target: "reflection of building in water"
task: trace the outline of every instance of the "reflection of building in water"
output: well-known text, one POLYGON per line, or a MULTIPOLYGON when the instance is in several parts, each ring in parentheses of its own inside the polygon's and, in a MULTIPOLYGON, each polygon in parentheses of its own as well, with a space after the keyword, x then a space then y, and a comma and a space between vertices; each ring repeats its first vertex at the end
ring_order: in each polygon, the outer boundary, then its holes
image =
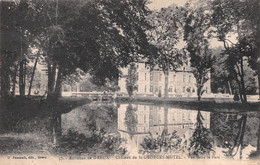
MULTIPOLYGON (((185 110, 174 108, 150 105, 131 105, 138 110, 133 112, 136 119, 136 124, 132 124, 136 129, 130 129, 136 131, 129 131, 126 121, 126 116, 130 117, 126 115, 128 105, 124 105, 120 105, 118 112, 118 129, 122 137, 128 140, 129 146, 134 145, 139 149, 139 144, 143 141, 144 137, 150 134, 154 137, 162 134, 163 130, 167 131, 170 135, 175 130, 177 131, 177 135, 187 140, 191 137, 196 125, 197 119, 196 120, 198 111, 192 110, 185 110)), ((210 112, 200 111, 204 119, 203 122, 204 127, 209 128, 210 126, 210 112)))

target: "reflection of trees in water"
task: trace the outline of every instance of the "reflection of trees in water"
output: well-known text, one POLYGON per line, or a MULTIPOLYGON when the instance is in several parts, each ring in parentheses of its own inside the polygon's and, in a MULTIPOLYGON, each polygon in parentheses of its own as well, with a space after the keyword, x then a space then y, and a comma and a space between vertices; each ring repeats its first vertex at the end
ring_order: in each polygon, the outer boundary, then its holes
POLYGON ((238 124, 239 115, 237 114, 230 114, 216 113, 212 113, 211 126, 211 130, 213 134, 216 139, 217 145, 220 147, 227 147, 226 144, 226 142, 233 146, 234 144, 234 136, 239 133, 238 132, 239 122, 238 124))
POLYGON ((212 131, 214 135, 216 138, 218 146, 225 148, 227 148, 227 151, 223 152, 227 155, 225 156, 233 157, 239 153, 240 155, 240 159, 242 159, 242 152, 245 146, 249 144, 249 141, 246 141, 246 145, 245 143, 244 136, 246 131, 246 127, 250 127, 251 126, 247 126, 247 121, 248 115, 246 114, 232 114, 214 113, 212 117, 213 119, 211 125, 212 123, 212 131))
POLYGON ((189 156, 198 158, 206 156, 210 156, 210 153, 214 151, 212 146, 213 138, 209 129, 208 129, 203 126, 203 121, 204 119, 200 111, 198 111, 197 118, 196 127, 191 138, 190 139, 189 152, 189 156))
POLYGON ((153 137, 152 134, 144 138, 143 142, 141 144, 142 147, 141 152, 144 153, 159 153, 163 152, 170 153, 178 153, 184 150, 185 146, 183 145, 182 144, 182 139, 176 134, 177 132, 175 131, 174 130, 172 134, 166 134, 164 129, 161 135, 160 135, 157 137, 153 137))
POLYGON ((58 142, 60 135, 61 137, 62 132, 61 123, 61 114, 56 112, 53 112, 51 118, 51 128, 52 140, 51 140, 54 145, 57 145, 57 140, 58 142))
POLYGON ((117 108, 113 106, 109 105, 104 106, 92 107, 87 106, 86 112, 88 115, 85 120, 86 124, 86 131, 84 134, 72 129, 68 130, 65 135, 61 135, 61 126, 60 128, 61 119, 60 115, 56 115, 52 120, 53 131, 54 139, 57 139, 57 143, 55 149, 56 152, 66 154, 90 153, 93 154, 126 154, 126 149, 122 147, 122 143, 126 142, 119 134, 115 134, 110 133, 110 130, 116 120, 115 119, 117 116, 116 112, 117 108))
POLYGON ((60 139, 59 145, 55 148, 58 153, 74 154, 79 153, 105 154, 122 154, 122 155, 126 153, 126 149, 122 147, 121 146, 121 145, 124 141, 125 140, 116 135, 112 135, 107 133, 104 129, 100 129, 102 130, 95 130, 92 132, 87 137, 86 135, 73 130, 69 130, 67 134, 62 136, 60 139))
POLYGON ((127 130, 130 134, 136 132, 136 127, 138 122, 136 113, 137 109, 135 108, 134 108, 130 103, 127 107, 125 115, 125 124, 127 128, 127 130))
POLYGON ((250 156, 250 158, 255 159, 260 159, 260 111, 257 115, 258 119, 258 124, 257 139, 257 144, 256 151, 251 153, 250 156))
POLYGON ((232 157, 236 155, 238 152, 240 148, 240 159, 242 159, 242 151, 244 147, 244 141, 243 141, 245 130, 247 119, 247 115, 245 114, 246 115, 242 115, 242 116, 239 120, 238 130, 238 134, 236 136, 234 140, 234 144, 233 146, 229 148, 228 152, 226 153, 228 156, 232 156, 232 157))

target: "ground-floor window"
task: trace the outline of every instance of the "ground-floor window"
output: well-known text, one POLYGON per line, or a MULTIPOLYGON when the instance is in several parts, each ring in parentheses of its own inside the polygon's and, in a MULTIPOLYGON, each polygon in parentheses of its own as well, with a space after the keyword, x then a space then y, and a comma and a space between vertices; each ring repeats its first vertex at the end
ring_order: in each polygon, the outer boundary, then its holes
POLYGON ((72 93, 73 92, 77 92, 77 85, 73 86, 71 88, 72 93))
POLYGON ((69 86, 64 85, 63 88, 63 92, 69 92, 70 91, 69 86))
POLYGON ((172 87, 169 87, 168 92, 172 92, 172 87))

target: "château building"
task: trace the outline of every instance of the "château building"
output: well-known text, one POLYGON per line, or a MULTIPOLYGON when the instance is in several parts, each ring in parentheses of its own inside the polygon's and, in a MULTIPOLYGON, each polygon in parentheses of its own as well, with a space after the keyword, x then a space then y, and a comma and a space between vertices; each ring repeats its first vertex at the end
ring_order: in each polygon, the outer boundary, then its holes
MULTIPOLYGON (((137 90, 135 91, 135 95, 158 96, 159 92, 163 97, 164 93, 165 81, 165 76, 162 70, 156 68, 152 70, 149 67, 149 66, 144 63, 136 63, 138 79, 137 84, 137 90)), ((169 73, 168 80, 168 93, 169 97, 195 97, 197 96, 196 91, 197 90, 196 85, 196 80, 188 64, 174 71, 172 69, 169 73)), ((126 83, 126 79, 125 77, 128 73, 128 68, 123 68, 122 70, 121 68, 122 74, 123 76, 119 79, 118 84, 120 89, 119 93, 127 95, 126 83)), ((203 90, 205 90, 204 94, 209 94, 211 93, 210 82, 210 78, 204 85, 203 90)))

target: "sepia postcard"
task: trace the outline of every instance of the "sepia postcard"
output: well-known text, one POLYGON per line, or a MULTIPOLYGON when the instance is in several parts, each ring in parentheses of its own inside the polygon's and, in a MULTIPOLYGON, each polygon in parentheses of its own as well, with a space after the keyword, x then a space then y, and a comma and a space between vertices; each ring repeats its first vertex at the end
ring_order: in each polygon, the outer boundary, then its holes
POLYGON ((0 46, 1 51, 0 62, 0 165, 22 164, 26 165, 31 164, 113 164, 117 165, 140 164, 199 164, 212 165, 235 164, 260 165, 260 5, 260 0, 0 0, 0 46))

